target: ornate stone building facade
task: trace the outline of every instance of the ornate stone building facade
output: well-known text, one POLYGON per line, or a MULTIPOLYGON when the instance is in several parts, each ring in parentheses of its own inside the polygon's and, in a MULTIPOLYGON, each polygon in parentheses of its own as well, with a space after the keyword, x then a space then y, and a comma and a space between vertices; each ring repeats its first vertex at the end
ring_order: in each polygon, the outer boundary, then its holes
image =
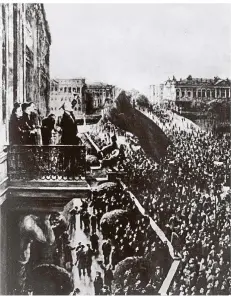
POLYGON ((115 94, 115 86, 98 82, 87 84, 86 83, 84 78, 77 78, 75 79, 54 79, 51 81, 50 106, 50 112, 57 116, 61 115, 62 111, 61 108, 64 103, 68 101, 71 102, 74 98, 78 101, 74 108, 74 112, 77 117, 86 114, 87 103, 88 97, 89 99, 88 93, 92 98, 93 102, 91 103, 93 104, 92 108, 95 109, 103 108, 107 99, 114 100, 115 94))
POLYGON ((186 102, 201 101, 205 100, 209 101, 215 99, 225 99, 230 100, 230 91, 231 83, 230 79, 221 79, 218 77, 214 77, 214 79, 194 78, 190 75, 187 77, 189 78, 177 80, 174 76, 173 79, 168 79, 165 83, 157 85, 150 85, 150 102, 160 104, 166 102, 177 102, 181 103, 186 102))
POLYGON ((228 79, 221 79, 217 77, 213 79, 194 78, 190 76, 186 79, 181 79, 175 82, 176 94, 176 101, 186 101, 197 100, 226 99, 230 99, 230 93, 231 81, 228 79))
POLYGON ((94 82, 96 83, 87 84, 87 89, 86 91, 93 95, 93 107, 96 108, 96 109, 104 106, 106 99, 109 99, 114 100, 115 96, 115 86, 107 84, 100 82, 94 82))
POLYGON ((15 102, 33 101, 37 105, 42 116, 46 116, 49 111, 49 62, 51 38, 43 4, 30 4, 17 3, 13 4, 0 4, 0 102, 0 136, 1 140, 0 149, 0 224, 1 228, 0 251, 0 264, 1 268, 0 273, 0 294, 9 294, 9 286, 11 283, 7 282, 9 261, 7 259, 7 241, 8 239, 6 231, 7 221, 7 214, 13 218, 13 214, 8 212, 6 204, 9 197, 9 185, 7 160, 8 158, 7 145, 9 142, 9 121, 13 106, 15 102))
POLYGON ((85 80, 84 78, 77 78, 75 79, 53 79, 51 82, 50 104, 50 112, 58 116, 59 116, 61 111, 60 109, 63 104, 68 101, 70 102, 74 99, 76 99, 77 103, 75 107, 74 108, 74 112, 76 116, 84 114, 85 110, 84 92, 86 87, 85 80))

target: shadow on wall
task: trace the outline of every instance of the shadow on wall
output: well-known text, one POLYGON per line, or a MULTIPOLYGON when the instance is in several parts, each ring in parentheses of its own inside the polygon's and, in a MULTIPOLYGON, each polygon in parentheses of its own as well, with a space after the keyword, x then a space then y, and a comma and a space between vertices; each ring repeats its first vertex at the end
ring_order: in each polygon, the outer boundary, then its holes
POLYGON ((120 128, 135 135, 139 140, 141 146, 147 154, 151 157, 156 161, 158 161, 167 154, 167 148, 171 143, 167 136, 165 134, 153 121, 137 110, 133 108, 129 96, 123 90, 119 95, 115 102, 114 107, 109 111, 108 118, 111 122, 120 128))

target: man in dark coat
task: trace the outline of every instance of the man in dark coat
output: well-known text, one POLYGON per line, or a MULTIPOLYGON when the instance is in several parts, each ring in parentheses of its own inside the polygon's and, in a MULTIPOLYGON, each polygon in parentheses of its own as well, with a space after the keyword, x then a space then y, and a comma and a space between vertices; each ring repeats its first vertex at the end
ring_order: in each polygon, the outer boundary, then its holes
POLYGON ((90 239, 93 251, 96 253, 98 252, 99 245, 98 240, 99 242, 99 238, 98 236, 94 231, 93 233, 90 237, 90 239))
POLYGON ((55 116, 54 114, 50 114, 49 116, 42 120, 42 125, 41 129, 42 135, 42 139, 43 145, 47 145, 51 144, 52 132, 53 129, 54 131, 55 121, 55 116))
POLYGON ((111 251, 111 245, 110 240, 105 241, 102 245, 102 249, 104 257, 104 263, 106 266, 109 262, 109 259, 111 251))
POLYGON ((90 244, 87 244, 86 257, 86 265, 87 273, 90 278, 91 274, 91 270, 92 262, 93 251, 91 247, 90 248, 90 244))
POLYGON ((100 292, 103 287, 103 280, 101 276, 101 273, 100 272, 96 272, 96 276, 94 282, 95 295, 100 295, 100 292))
POLYGON ((95 215, 93 213, 90 218, 91 226, 92 230, 92 234, 94 232, 96 232, 96 226, 97 220, 95 215))
MULTIPOLYGON (((64 113, 63 114, 60 122, 60 126, 62 130, 61 143, 63 145, 76 145, 78 144, 77 137, 77 125, 76 121, 70 102, 65 102, 62 108, 64 109, 64 113)), ((64 159, 64 169, 67 173, 67 176, 72 177, 76 176, 76 170, 75 172, 76 164, 75 166, 76 160, 76 156, 75 152, 74 147, 68 147, 68 149, 66 149, 65 148, 63 157, 64 159)))
POLYGON ((84 250, 84 245, 82 245, 80 249, 76 252, 76 255, 77 259, 76 264, 78 268, 79 273, 79 277, 80 279, 83 272, 83 276, 85 276, 86 264, 86 252, 84 250))
POLYGON ((21 125, 22 133, 22 144, 27 145, 35 145, 35 138, 31 136, 34 134, 35 134, 35 129, 30 119, 30 105, 26 102, 22 104, 22 110, 23 114, 22 115, 21 125))
POLYGON ((60 126, 62 129, 62 131, 61 144, 66 145, 74 145, 77 143, 77 139, 76 136, 78 131, 77 128, 76 118, 75 118, 71 105, 66 102, 65 103, 63 106, 64 111, 63 115, 61 119, 60 126))

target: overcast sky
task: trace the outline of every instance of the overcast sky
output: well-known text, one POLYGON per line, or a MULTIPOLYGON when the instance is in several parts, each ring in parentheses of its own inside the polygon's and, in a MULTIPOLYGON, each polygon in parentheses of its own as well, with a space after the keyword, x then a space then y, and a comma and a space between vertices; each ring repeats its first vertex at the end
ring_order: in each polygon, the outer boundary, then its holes
POLYGON ((67 78, 84 77, 88 80, 92 81, 96 80, 118 85, 127 89, 135 88, 146 92, 149 85, 162 82, 173 75, 177 78, 186 77, 190 74, 194 77, 200 77, 211 78, 215 76, 231 77, 231 23, 230 18, 231 4, 45 4, 46 11, 52 37, 51 56, 51 78, 67 78))

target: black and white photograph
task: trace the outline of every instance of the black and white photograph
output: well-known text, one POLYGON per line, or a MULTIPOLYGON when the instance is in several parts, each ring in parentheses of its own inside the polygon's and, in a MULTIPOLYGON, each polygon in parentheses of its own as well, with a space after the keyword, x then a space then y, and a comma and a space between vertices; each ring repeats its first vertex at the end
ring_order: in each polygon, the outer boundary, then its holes
POLYGON ((141 3, 83 3, 37 3, 0 2, 0 295, 7 295, 180 295, 231 295, 230 243, 230 180, 231 158, 230 148, 231 56, 231 3, 141 3))

